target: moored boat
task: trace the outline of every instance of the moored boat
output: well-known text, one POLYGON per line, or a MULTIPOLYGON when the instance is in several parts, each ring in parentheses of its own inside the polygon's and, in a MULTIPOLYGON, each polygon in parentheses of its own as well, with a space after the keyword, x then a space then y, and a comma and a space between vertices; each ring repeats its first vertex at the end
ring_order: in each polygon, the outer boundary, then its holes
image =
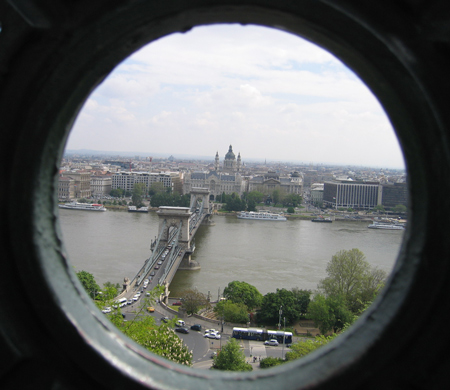
POLYGON ((396 223, 383 223, 374 221, 371 225, 368 225, 368 228, 373 229, 393 230, 404 230, 405 228, 406 227, 402 224, 396 223))
POLYGON ((285 221, 288 219, 284 216, 279 214, 267 212, 257 212, 249 211, 251 212, 241 211, 237 216, 237 218, 242 219, 260 220, 277 221, 285 221))
POLYGON ((319 222, 332 223, 332 219, 329 217, 324 217, 321 215, 317 218, 315 218, 310 221, 313 222, 319 222))
POLYGON ((75 201, 70 203, 62 204, 58 204, 59 208, 66 209, 78 210, 89 211, 107 211, 105 207, 104 208, 102 204, 79 203, 75 201))
POLYGON ((148 213, 148 207, 143 206, 143 207, 138 208, 135 206, 129 206, 128 208, 128 212, 133 212, 148 213))

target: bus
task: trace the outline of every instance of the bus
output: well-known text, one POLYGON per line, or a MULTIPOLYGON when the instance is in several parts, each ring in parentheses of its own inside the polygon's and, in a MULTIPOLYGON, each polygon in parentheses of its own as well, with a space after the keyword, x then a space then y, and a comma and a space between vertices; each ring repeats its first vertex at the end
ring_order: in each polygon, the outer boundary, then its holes
POLYGON ((268 330, 257 328, 245 328, 233 327, 232 337, 238 339, 254 340, 261 341, 265 341, 271 339, 275 339, 281 344, 291 344, 293 335, 292 332, 286 332, 279 330, 268 330))
POLYGON ((238 339, 254 340, 263 341, 264 339, 264 331, 263 329, 253 328, 245 328, 233 327, 232 337, 238 339))
POLYGON ((286 344, 291 344, 292 342, 292 332, 286 332, 279 330, 268 330, 267 333, 267 339, 275 339, 281 344, 285 343, 286 344))

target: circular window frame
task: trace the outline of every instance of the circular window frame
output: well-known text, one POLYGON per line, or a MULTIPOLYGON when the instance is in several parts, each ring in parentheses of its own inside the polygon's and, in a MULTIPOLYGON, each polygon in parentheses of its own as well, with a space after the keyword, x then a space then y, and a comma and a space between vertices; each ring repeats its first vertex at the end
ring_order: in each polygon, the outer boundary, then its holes
MULTIPOLYGON (((386 7, 339 9, 332 0, 327 4, 309 1, 295 3, 257 0, 233 6, 225 1, 204 1, 158 5, 153 2, 131 2, 116 8, 92 9, 88 17, 83 17, 84 9, 74 10, 79 19, 44 30, 30 32, 36 38, 15 60, 16 69, 2 97, 18 87, 20 98, 13 100, 9 123, 14 124, 16 133, 11 136, 14 158, 13 169, 7 180, 11 191, 8 214, 9 237, 13 243, 14 271, 23 288, 22 302, 30 306, 37 321, 37 330, 21 331, 29 344, 42 351, 57 367, 72 364, 72 369, 63 369, 66 380, 80 374, 83 381, 102 384, 106 387, 211 389, 211 379, 217 388, 273 389, 282 381, 284 389, 305 388, 322 389, 342 383, 353 389, 386 366, 386 357, 391 363, 403 353, 420 330, 417 326, 405 333, 398 330, 418 319, 410 310, 413 300, 428 298, 436 306, 448 273, 445 266, 431 259, 430 245, 439 253, 450 253, 446 241, 438 242, 447 233, 432 226, 436 212, 431 206, 430 191, 446 189, 447 184, 438 186, 432 181, 450 169, 446 147, 450 144, 440 114, 443 109, 433 96, 432 77, 421 74, 425 65, 420 56, 423 52, 401 44, 407 42, 408 20, 400 18, 386 27, 378 24, 386 7), (214 23, 250 23, 281 29, 299 35, 330 51, 354 70, 380 100, 394 126, 402 147, 409 174, 409 223, 396 265, 384 292, 354 327, 333 343, 305 358, 270 370, 251 373, 227 373, 197 371, 156 357, 137 346, 115 329, 93 305, 82 290, 67 261, 57 221, 55 194, 58 161, 72 123, 88 95, 121 60, 145 44, 170 33, 187 31, 194 26, 214 23), (28 65, 39 48, 43 52, 31 72, 28 65), (420 282, 428 282, 429 291, 420 299, 420 282), (34 289, 39 282, 40 294, 36 296, 34 289), (46 341, 38 340, 39 331, 46 341), (430 277, 436 278, 431 289, 430 277)), ((431 309, 431 305, 418 316, 422 325, 431 309)), ((2 34, 8 34, 6 21, 2 34)))

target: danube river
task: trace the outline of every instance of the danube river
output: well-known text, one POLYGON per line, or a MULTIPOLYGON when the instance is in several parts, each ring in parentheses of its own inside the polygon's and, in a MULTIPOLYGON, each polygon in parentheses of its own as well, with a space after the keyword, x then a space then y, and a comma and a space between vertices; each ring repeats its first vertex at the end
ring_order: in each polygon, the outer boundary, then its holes
MULTIPOLYGON (((233 216, 213 216, 214 226, 201 226, 196 235, 196 249, 192 258, 202 266, 200 271, 178 271, 170 287, 172 297, 186 288, 193 287, 204 293, 210 292, 214 300, 232 280, 244 281, 253 285, 263 294, 283 288, 315 289, 319 280, 326 276, 326 265, 338 250, 357 248, 361 250, 372 265, 390 272, 396 260, 403 237, 403 231, 367 229, 368 222, 336 221, 332 223, 313 223, 305 220, 271 221, 240 220, 233 216)), ((75 271, 85 270, 93 274, 100 285, 107 281, 122 283, 124 277, 133 278, 150 254, 150 240, 156 238, 158 231, 158 216, 152 212, 144 214, 121 211, 93 212, 60 209, 60 222, 66 249, 75 271)))

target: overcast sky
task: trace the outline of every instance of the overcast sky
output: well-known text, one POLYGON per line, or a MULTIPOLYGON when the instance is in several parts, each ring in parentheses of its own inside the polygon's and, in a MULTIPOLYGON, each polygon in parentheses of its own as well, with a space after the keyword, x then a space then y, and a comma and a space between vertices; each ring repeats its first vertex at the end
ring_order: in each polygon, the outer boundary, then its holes
POLYGON ((404 167, 402 154, 392 127, 378 102, 364 84, 346 67, 329 53, 302 39, 281 31, 256 26, 217 25, 205 27, 198 27, 185 34, 174 34, 152 43, 134 54, 117 67, 88 99, 75 124, 67 145, 68 149, 87 149, 146 153, 149 157, 159 153, 175 156, 188 154, 214 157, 217 150, 222 161, 230 143, 236 155, 240 151, 243 162, 248 158, 272 161, 299 161, 309 163, 330 163, 399 168, 404 167))

